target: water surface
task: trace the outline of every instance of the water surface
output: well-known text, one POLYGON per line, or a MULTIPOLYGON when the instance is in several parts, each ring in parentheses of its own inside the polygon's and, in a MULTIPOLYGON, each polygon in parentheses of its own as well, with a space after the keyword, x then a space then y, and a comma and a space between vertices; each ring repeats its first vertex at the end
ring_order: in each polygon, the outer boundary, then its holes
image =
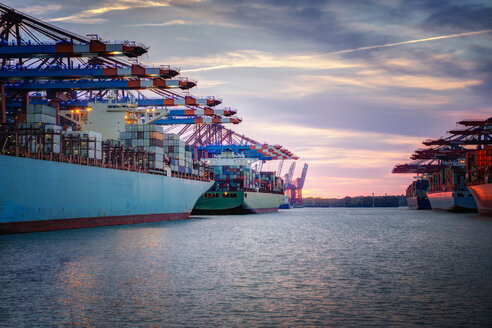
POLYGON ((91 327, 198 327, 401 326, 487 326, 492 322, 492 220, 473 214, 457 214, 401 209, 364 209, 307 208, 284 210, 274 214, 200 217, 191 220, 146 224, 0 236, 0 327, 60 326, 91 327))

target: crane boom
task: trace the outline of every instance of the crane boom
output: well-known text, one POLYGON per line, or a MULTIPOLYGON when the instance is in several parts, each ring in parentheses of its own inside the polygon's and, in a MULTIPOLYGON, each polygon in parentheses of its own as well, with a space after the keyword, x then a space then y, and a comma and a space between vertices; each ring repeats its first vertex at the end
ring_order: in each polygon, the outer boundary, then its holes
POLYGON ((298 183, 298 189, 302 189, 303 188, 307 173, 308 168, 308 164, 304 164, 304 165, 301 176, 298 183))

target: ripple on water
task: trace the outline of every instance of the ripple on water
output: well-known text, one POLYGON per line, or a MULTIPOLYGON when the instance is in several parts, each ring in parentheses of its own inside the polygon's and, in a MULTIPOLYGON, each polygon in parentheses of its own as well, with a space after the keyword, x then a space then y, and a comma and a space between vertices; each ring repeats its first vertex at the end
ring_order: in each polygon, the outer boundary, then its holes
POLYGON ((0 236, 0 326, 114 326, 125 327, 198 326, 287 327, 310 326, 488 326, 492 320, 492 221, 474 215, 441 213, 400 209, 320 209, 309 208, 286 210, 272 214, 237 216, 212 216, 183 221, 5 236, 0 236))

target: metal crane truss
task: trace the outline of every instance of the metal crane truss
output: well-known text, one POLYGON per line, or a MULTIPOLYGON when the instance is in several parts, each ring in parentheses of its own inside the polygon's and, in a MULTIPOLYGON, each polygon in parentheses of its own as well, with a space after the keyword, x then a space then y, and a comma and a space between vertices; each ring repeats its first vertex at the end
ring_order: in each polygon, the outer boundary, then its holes
POLYGON ((453 160, 457 160, 465 155, 468 150, 461 147, 452 149, 441 147, 435 148, 424 148, 415 150, 414 154, 410 158, 413 160, 423 160, 438 159, 451 161, 453 160))
POLYGON ((485 120, 464 120, 457 123, 469 127, 463 130, 454 130, 448 131, 449 136, 444 138, 423 140, 423 144, 427 146, 435 146, 431 148, 417 149, 411 157, 415 162, 397 165, 393 168, 392 173, 433 173, 441 170, 449 166, 458 165, 463 163, 463 156, 472 149, 465 146, 477 146, 478 149, 486 145, 492 144, 492 118, 485 120))
POLYGON ((166 80, 159 78, 140 79, 127 80, 121 80, 117 79, 111 80, 66 80, 58 81, 54 80, 47 82, 43 81, 19 83, 6 83, 5 86, 6 90, 12 89, 26 91, 57 91, 80 90, 111 90, 115 89, 124 90, 137 90, 157 88, 179 88, 183 90, 189 89, 195 86, 197 82, 184 78, 173 80, 166 80))
MULTIPOLYGON (((134 100, 138 107, 180 107, 185 106, 188 108, 195 109, 195 107, 200 106, 202 111, 213 110, 208 107, 213 107, 220 104, 222 100, 212 97, 196 98, 187 95, 187 98, 137 98, 123 97, 118 99, 118 102, 126 103, 134 100)), ((101 102, 108 102, 108 99, 104 98, 97 98, 93 97, 84 99, 79 94, 75 100, 60 101, 60 107, 71 108, 84 108, 89 107, 89 103, 94 101, 101 102)), ((50 100, 37 96, 32 96, 29 103, 34 104, 42 104, 46 105, 50 100)), ((10 102, 7 107, 15 108, 19 108, 23 105, 19 102, 10 102)), ((237 111, 233 109, 223 109, 226 114, 229 110, 233 116, 237 111)), ((230 115, 224 114, 226 116, 230 115)))
POLYGON ((305 181, 307 173, 308 168, 308 164, 305 164, 302 171, 301 176, 294 181, 293 176, 294 171, 296 162, 292 162, 289 172, 286 176, 286 181, 288 177, 288 182, 284 184, 284 191, 285 195, 287 195, 289 199, 289 203, 295 205, 293 206, 302 207, 302 191, 305 181))
MULTIPOLYGON (((250 145, 208 145, 196 148, 201 152, 205 152, 209 155, 219 154, 226 150, 230 151, 234 151, 236 153, 242 153, 246 158, 250 158, 258 160, 283 160, 296 159, 291 156, 285 154, 265 152, 261 149, 263 148, 257 149, 250 145)), ((267 145, 265 146, 274 147, 267 145)))
POLYGON ((264 160, 272 160, 299 159, 293 153, 279 145, 270 145, 258 142, 227 128, 220 124, 208 125, 199 124, 191 125, 180 126, 180 131, 176 131, 178 127, 175 125, 165 129, 165 132, 177 132, 188 145, 197 147, 202 158, 206 158, 220 153, 224 150, 232 150, 243 153, 248 158, 252 158, 264 160))
MULTIPOLYGON (((133 110, 133 112, 143 114, 149 114, 153 116, 158 116, 164 114, 169 117, 173 117, 202 116, 211 116, 214 118, 220 116, 230 117, 236 113, 235 110, 223 109, 210 109, 206 110, 198 109, 194 110, 192 109, 184 110, 176 109, 162 110, 153 108, 152 110, 148 109, 137 108, 136 110, 133 110)), ((89 106, 82 109, 71 109, 61 110, 65 112, 76 113, 78 114, 86 112, 92 110, 89 106)), ((122 106, 120 111, 128 111, 128 108, 126 106, 122 106)), ((153 123, 156 124, 161 124, 159 123, 153 123)), ((147 119, 151 119, 151 117, 147 119)))
POLYGON ((147 46, 131 41, 111 41, 91 40, 87 43, 76 43, 68 41, 57 42, 38 44, 34 44, 30 41, 23 41, 19 42, 13 40, 9 42, 2 38, 0 42, 0 58, 36 58, 93 57, 101 56, 105 57, 116 56, 137 57, 147 52, 147 46))
POLYGON ((229 117, 234 115, 238 112, 236 110, 228 108, 220 109, 213 109, 206 107, 202 109, 173 109, 169 110, 169 115, 167 116, 222 116, 229 117))
POLYGON ((188 145, 197 147, 211 145, 242 145, 259 144, 258 142, 243 135, 241 135, 234 131, 226 128, 222 124, 208 125, 193 125, 189 124, 184 126, 174 125, 170 126, 164 129, 164 132, 171 132, 179 134, 185 142, 188 145))
POLYGON ((0 3, 0 58, 34 58, 47 57, 52 58, 56 57, 115 56, 137 57, 148 52, 148 47, 140 43, 132 41, 104 41, 100 39, 95 35, 85 37, 62 29, 20 12, 10 7, 0 3), (51 41, 41 41, 41 39, 47 39, 51 41), (11 40, 8 39, 12 36, 11 40))
POLYGON ((179 118, 167 116, 152 122, 152 124, 162 125, 189 124, 215 124, 228 123, 239 124, 241 121, 241 119, 236 117, 199 117, 201 116, 193 117, 179 118))
POLYGON ((299 158, 296 156, 294 156, 294 154, 286 149, 279 145, 273 145, 263 144, 261 145, 252 145, 250 146, 250 150, 254 150, 259 153, 265 155, 265 157, 271 157, 271 159, 278 160, 282 160, 292 159, 296 160, 299 158))
POLYGON ((490 135, 492 132, 492 128, 489 130, 451 130, 447 132, 454 135, 464 135, 468 136, 473 135, 479 136, 480 135, 490 135))
POLYGON ((273 157, 266 155, 255 150, 250 150, 250 145, 210 145, 206 146, 198 147, 198 151, 202 154, 206 153, 208 158, 209 157, 220 154, 224 151, 232 151, 235 153, 241 153, 247 158, 264 161, 269 160, 273 160, 273 157))
POLYGON ((24 107, 29 103, 44 102, 56 108, 57 114, 78 125, 90 109, 90 99, 104 98, 115 90, 117 97, 136 90, 148 90, 164 98, 161 99, 147 99, 140 97, 123 108, 110 104, 108 110, 120 110, 128 113, 128 119, 152 124, 197 124, 201 125, 229 123, 238 124, 242 119, 233 116, 237 111, 229 109, 213 109, 209 108, 221 104, 221 100, 213 97, 198 98, 173 92, 169 89, 187 90, 196 86, 196 81, 185 78, 168 80, 180 74, 178 69, 174 69, 168 66, 147 67, 136 62, 126 62, 115 57, 137 57, 147 52, 148 46, 131 41, 103 41, 96 35, 81 36, 59 28, 0 4, 0 58, 3 58, 0 74, 0 83, 2 98, 2 113, 1 122, 5 121, 6 104, 13 109, 24 107), (30 97, 29 92, 45 91, 45 97, 36 96, 30 97), (168 110, 172 106, 186 106, 186 109, 168 110), (163 107, 158 110, 145 107, 163 107))
POLYGON ((293 162, 292 162, 287 174, 285 175, 284 184, 285 188, 289 187, 291 184, 296 165, 297 162, 295 161, 293 162))
POLYGON ((456 123, 465 126, 476 126, 474 127, 490 125, 492 126, 492 118, 490 118, 486 120, 463 120, 456 123))
POLYGON ((406 164, 399 164, 394 167, 392 171, 392 173, 396 174, 415 173, 425 173, 425 174, 437 172, 442 170, 449 166, 447 165, 442 164, 426 163, 408 163, 406 164))
MULTIPOLYGON (((206 124, 229 123, 237 124, 242 120, 236 117, 229 117, 236 114, 236 111, 231 109, 189 109, 185 110, 177 109, 172 109, 140 108, 137 103, 113 103, 112 108, 108 108, 108 111, 126 112, 125 118, 133 123, 166 125, 173 124, 181 124, 181 122, 200 122, 195 124, 206 124)), ((90 105, 84 108, 76 108, 60 110, 60 115, 65 118, 74 123, 81 125, 83 120, 87 118, 87 112, 92 111, 90 105)))
POLYGON ((476 145, 480 147, 492 144, 492 119, 481 121, 461 121, 457 123, 465 125, 470 127, 463 130, 452 130, 447 132, 452 135, 445 138, 435 139, 429 139, 424 141, 423 144, 427 146, 461 145, 476 145))
POLYGON ((132 78, 136 77, 141 78, 170 78, 179 75, 179 71, 173 69, 172 74, 170 68, 162 67, 148 67, 140 64, 129 67, 107 67, 88 65, 80 67, 66 67, 58 65, 54 65, 46 67, 36 67, 32 68, 24 66, 3 66, 0 70, 0 80, 10 81, 27 80, 41 80, 64 79, 110 78, 132 78))
POLYGON ((297 181, 297 187, 298 189, 302 189, 304 185, 308 169, 308 164, 305 164, 302 171, 301 176, 297 181))

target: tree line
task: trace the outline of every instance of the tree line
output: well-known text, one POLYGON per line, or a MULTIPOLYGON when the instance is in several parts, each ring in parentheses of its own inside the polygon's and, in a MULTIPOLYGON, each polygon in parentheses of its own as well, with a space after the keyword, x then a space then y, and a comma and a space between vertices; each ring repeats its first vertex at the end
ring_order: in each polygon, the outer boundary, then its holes
POLYGON ((396 196, 393 195, 389 196, 375 196, 374 198, 371 196, 364 196, 337 198, 315 198, 311 197, 303 198, 303 203, 304 207, 374 207, 392 207, 407 206, 406 196, 402 195, 398 195, 396 196))

